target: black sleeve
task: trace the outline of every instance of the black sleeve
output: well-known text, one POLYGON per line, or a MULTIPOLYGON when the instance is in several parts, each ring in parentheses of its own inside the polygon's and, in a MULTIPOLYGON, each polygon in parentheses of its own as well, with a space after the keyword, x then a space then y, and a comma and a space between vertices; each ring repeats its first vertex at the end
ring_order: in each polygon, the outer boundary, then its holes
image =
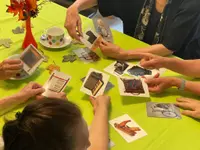
POLYGON ((162 43, 166 48, 175 52, 179 51, 184 44, 188 44, 189 39, 192 39, 194 34, 192 33, 195 32, 195 28, 198 28, 199 20, 199 10, 196 10, 194 6, 193 8, 194 5, 188 5, 188 3, 182 3, 179 9, 172 19, 172 21, 167 29, 166 33, 164 36, 162 43))
POLYGON ((115 1, 113 0, 98 0, 98 4, 99 10, 102 16, 106 17, 109 16, 114 15, 114 7, 115 1), (113 8, 112 6, 113 4, 113 8))

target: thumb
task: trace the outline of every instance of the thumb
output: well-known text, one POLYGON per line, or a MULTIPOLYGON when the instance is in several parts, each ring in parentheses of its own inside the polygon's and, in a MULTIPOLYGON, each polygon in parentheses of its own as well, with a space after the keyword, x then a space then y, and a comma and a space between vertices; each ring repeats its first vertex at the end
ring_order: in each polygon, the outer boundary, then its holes
POLYGON ((143 61, 141 61, 141 66, 145 68, 154 68, 154 66, 155 64, 153 59, 149 60, 147 59, 143 59, 143 61))
POLYGON ((154 85, 159 83, 159 78, 148 78, 150 79, 146 79, 145 82, 149 85, 155 84, 154 85))
POLYGON ((44 93, 45 91, 45 89, 43 88, 36 88, 38 89, 33 89, 33 91, 34 95, 38 95, 44 93))

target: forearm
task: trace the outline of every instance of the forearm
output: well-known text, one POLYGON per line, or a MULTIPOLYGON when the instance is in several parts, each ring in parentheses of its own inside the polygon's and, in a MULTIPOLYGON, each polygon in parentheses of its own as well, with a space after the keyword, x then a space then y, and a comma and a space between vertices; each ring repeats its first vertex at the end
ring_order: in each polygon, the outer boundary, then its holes
POLYGON ((81 11, 92 7, 97 5, 97 0, 76 0, 71 7, 75 7, 73 6, 77 7, 78 10, 81 11))
POLYGON ((178 73, 181 74, 192 77, 200 77, 200 69, 199 64, 200 66, 200 60, 183 60, 176 58, 163 58, 163 67, 178 73))
POLYGON ((95 113, 94 119, 91 126, 90 131, 90 139, 91 147, 90 145, 89 150, 107 150, 108 148, 109 139, 108 130, 108 111, 106 107, 98 107, 95 113))
MULTIPOLYGON (((186 81, 185 84, 185 89, 184 90, 195 94, 198 95, 200 95, 200 82, 186 81)), ((180 88, 182 81, 182 79, 176 78, 175 78, 171 81, 173 82, 173 86, 175 86, 179 88, 180 88)))
POLYGON ((160 44, 156 44, 146 48, 141 48, 134 50, 130 50, 126 52, 126 56, 125 56, 128 60, 133 59, 140 59, 142 58, 140 54, 143 53, 149 53, 162 56, 167 56, 172 54, 172 51, 168 50, 164 45, 160 44))
POLYGON ((23 99, 19 94, 15 94, 15 95, 4 98, 0 100, 0 115, 2 115, 9 111, 18 105, 26 101, 24 100, 23 99))

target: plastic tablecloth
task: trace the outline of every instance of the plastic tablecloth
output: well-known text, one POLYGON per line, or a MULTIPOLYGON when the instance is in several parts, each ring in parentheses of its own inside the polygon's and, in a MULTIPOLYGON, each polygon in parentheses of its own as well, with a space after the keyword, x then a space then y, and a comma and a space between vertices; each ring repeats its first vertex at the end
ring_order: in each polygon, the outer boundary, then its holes
MULTIPOLYGON (((122 115, 127 114, 133 119, 146 131, 148 135, 131 143, 127 143, 110 125, 110 139, 115 143, 113 150, 123 150, 121 149, 130 150, 134 149, 137 150, 200 150, 200 144, 199 140, 200 132, 200 121, 188 117, 182 116, 182 119, 171 119, 151 118, 147 117, 146 108, 146 102, 150 101, 155 102, 167 102, 174 103, 177 97, 181 97, 184 96, 194 98, 199 98, 189 93, 182 93, 175 88, 170 89, 161 94, 152 94, 150 99, 146 98, 120 97, 116 77, 111 76, 110 81, 116 86, 107 93, 112 99, 112 103, 109 115, 109 119, 112 119, 122 115)), ((90 126, 93 116, 92 106, 88 100, 90 98, 80 91, 82 83, 80 79, 85 76, 90 68, 94 68, 101 71, 115 60, 104 58, 99 50, 98 53, 101 57, 101 60, 95 63, 85 64, 79 60, 78 60, 73 63, 62 63, 62 59, 63 55, 70 54, 73 50, 81 47, 78 45, 73 45, 64 49, 58 50, 50 50, 46 49, 39 44, 40 37, 49 27, 56 26, 63 28, 66 13, 66 9, 54 3, 46 3, 42 8, 37 18, 32 19, 33 26, 32 30, 35 38, 38 43, 38 48, 51 58, 48 63, 43 63, 37 71, 32 76, 27 79, 19 81, 14 81, 10 80, 4 81, 0 81, 0 98, 6 97, 15 93, 22 89, 25 85, 31 81, 37 82, 43 85, 49 77, 49 73, 45 68, 54 61, 61 67, 61 71, 73 77, 72 78, 65 91, 67 94, 69 100, 77 104, 81 109, 83 116, 90 126)), ((10 48, 0 47, 0 61, 1 61, 14 54, 21 53, 22 51, 21 46, 24 38, 24 34, 14 35, 11 30, 18 26, 21 26, 22 22, 17 21, 17 17, 13 17, 12 14, 6 13, 6 4, 10 4, 8 0, 0 0, 0 38, 11 38, 13 42, 10 48)), ((114 42, 125 49, 135 49, 148 46, 148 45, 133 38, 113 30, 114 42)), ((0 117, 0 129, 3 126, 5 117, 12 117, 15 112, 22 110, 25 104, 0 117)), ((93 28, 92 21, 82 16, 83 29, 93 28)), ((170 71, 168 71, 162 76, 174 76, 183 78, 185 77, 170 71)), ((131 63, 139 63, 136 61, 131 61, 131 63)))

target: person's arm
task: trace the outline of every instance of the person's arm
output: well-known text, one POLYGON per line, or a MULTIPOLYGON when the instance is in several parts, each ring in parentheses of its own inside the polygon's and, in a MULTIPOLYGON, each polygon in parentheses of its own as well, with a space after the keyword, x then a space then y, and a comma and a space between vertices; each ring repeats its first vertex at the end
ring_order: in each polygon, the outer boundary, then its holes
POLYGON ((76 0, 72 5, 71 7, 76 7, 79 12, 86 9, 90 8, 97 5, 97 0, 76 0))
POLYGON ((44 90, 41 85, 40 85, 36 83, 31 82, 26 86, 18 93, 12 96, 7 97, 0 100, 0 115, 2 115, 7 112, 16 107, 16 106, 25 102, 32 97, 33 97, 44 92, 44 90))
POLYGON ((146 48, 140 48, 135 50, 131 50, 127 51, 125 55, 127 56, 125 57, 129 60, 134 59, 140 59, 143 58, 139 55, 136 54, 141 53, 149 53, 161 56, 167 56, 172 54, 173 52, 167 49, 164 45, 160 44, 156 44, 146 48))
POLYGON ((92 101, 94 108, 95 113, 94 118, 92 122, 92 124, 90 128, 90 136, 89 138, 91 145, 88 150, 108 150, 109 137, 108 132, 108 109, 110 98, 107 96, 101 96, 99 97, 98 97, 92 101))
MULTIPOLYGON (((195 94, 198 95, 200 95, 200 82, 188 81, 186 81, 185 84, 185 89, 184 90, 195 94)), ((181 79, 177 78, 173 78, 172 81, 173 86, 175 86, 179 88, 180 88, 182 81, 181 79)))

